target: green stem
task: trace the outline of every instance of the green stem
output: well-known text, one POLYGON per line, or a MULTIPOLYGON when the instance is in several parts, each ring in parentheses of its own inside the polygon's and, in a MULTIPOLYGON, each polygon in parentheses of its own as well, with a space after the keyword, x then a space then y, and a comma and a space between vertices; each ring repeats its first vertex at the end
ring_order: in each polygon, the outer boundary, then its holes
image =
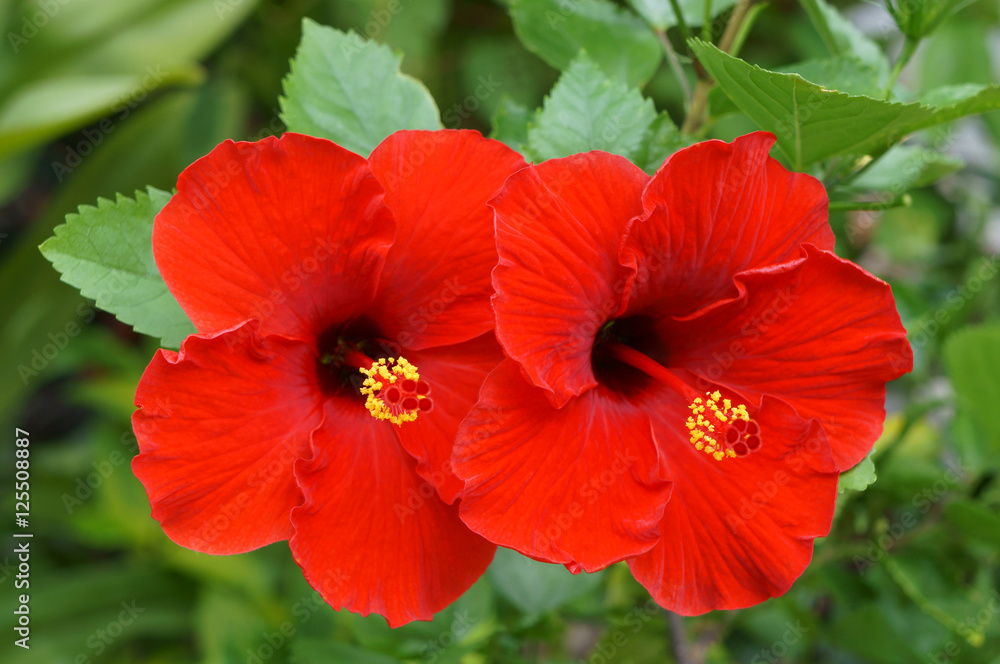
POLYGON ((838 174, 833 169, 829 177, 824 178, 824 183, 828 190, 838 186, 846 185, 853 182, 862 175, 870 168, 877 163, 880 158, 889 150, 885 148, 873 151, 867 156, 868 158, 860 168, 856 167, 857 161, 851 167, 855 169, 845 174, 838 174))
POLYGON ((736 35, 729 54, 735 57, 738 55, 750 32, 759 14, 768 6, 768 2, 756 2, 751 6, 736 35))
POLYGON ((829 204, 829 211, 848 211, 861 210, 878 211, 901 207, 909 207, 912 203, 912 199, 910 195, 906 194, 902 196, 886 202, 882 201, 831 201, 829 204))
POLYGON ((903 592, 924 614, 930 617, 954 633, 962 637, 973 646, 980 646, 984 640, 981 632, 970 631, 964 634, 961 625, 948 613, 928 599, 891 556, 887 556, 884 560, 885 569, 903 592))
POLYGON ((699 79, 696 85, 690 108, 681 129, 682 134, 694 134, 704 122, 707 109, 708 94, 713 84, 710 80, 699 79))
POLYGON ((706 41, 711 41, 712 11, 711 13, 712 4, 712 0, 705 0, 704 13, 702 31, 702 39, 706 41))
POLYGON ((685 109, 689 109, 692 101, 690 85, 684 72, 678 56, 664 30, 660 29, 654 29, 662 45, 669 64, 675 76, 678 80, 684 96, 685 109))
POLYGON ((677 25, 680 29, 685 43, 689 42, 691 35, 685 20, 679 4, 679 0, 669 0, 677 21, 677 25))
POLYGON ((897 81, 902 71, 914 54, 919 44, 919 40, 906 36, 902 50, 894 65, 887 83, 883 92, 883 97, 888 100, 897 81))
POLYGON ((841 55, 841 50, 836 39, 830 29, 823 12, 816 0, 801 0, 801 3, 814 27, 817 31, 829 51, 831 56, 836 56, 841 55))
MULTIPOLYGON (((690 109, 681 128, 681 133, 692 134, 704 123, 707 110, 708 95, 713 83, 697 61, 695 68, 699 75, 699 80, 695 89, 690 109)), ((725 30, 717 47, 725 53, 730 53, 735 44, 742 25, 748 14, 751 7, 758 0, 739 0, 727 23, 725 30)), ((671 0, 675 5, 678 0, 671 0)))
POLYGON ((731 54, 742 25, 748 16, 751 8, 758 0, 740 0, 734 9, 733 14, 730 16, 723 34, 718 43, 718 48, 727 54, 731 54))

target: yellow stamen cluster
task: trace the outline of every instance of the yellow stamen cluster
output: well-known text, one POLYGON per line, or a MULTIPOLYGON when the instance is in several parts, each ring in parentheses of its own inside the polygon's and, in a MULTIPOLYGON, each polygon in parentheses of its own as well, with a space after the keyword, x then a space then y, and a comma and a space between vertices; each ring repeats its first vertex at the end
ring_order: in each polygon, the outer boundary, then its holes
POLYGON ((748 422, 750 418, 745 404, 733 405, 730 399, 723 399, 719 390, 711 393, 706 393, 705 398, 696 397, 689 407, 693 414, 687 418, 686 426, 690 434, 690 441, 697 450, 705 452, 717 460, 736 457, 736 453, 725 443, 725 434, 729 423, 737 419, 748 422))
POLYGON ((366 377, 360 389, 361 393, 367 397, 365 407, 373 417, 379 420, 387 420, 397 425, 416 420, 418 416, 418 409, 405 410, 399 403, 391 404, 383 400, 384 388, 406 379, 419 381, 420 377, 416 367, 402 357, 396 358, 380 359, 372 364, 370 369, 359 369, 366 377))

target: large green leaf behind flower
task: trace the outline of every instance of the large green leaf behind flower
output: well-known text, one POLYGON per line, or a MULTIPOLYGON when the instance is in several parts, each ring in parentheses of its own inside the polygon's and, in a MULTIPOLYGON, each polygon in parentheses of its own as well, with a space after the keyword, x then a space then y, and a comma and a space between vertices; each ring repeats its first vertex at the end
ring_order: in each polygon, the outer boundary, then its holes
POLYGON ((439 129, 441 124, 437 107, 428 90, 418 81, 399 72, 400 57, 393 54, 389 47, 365 40, 353 33, 345 33, 304 19, 302 39, 288 75, 283 82, 284 96, 280 99, 282 119, 290 131, 327 138, 365 157, 387 136, 400 129, 439 129))

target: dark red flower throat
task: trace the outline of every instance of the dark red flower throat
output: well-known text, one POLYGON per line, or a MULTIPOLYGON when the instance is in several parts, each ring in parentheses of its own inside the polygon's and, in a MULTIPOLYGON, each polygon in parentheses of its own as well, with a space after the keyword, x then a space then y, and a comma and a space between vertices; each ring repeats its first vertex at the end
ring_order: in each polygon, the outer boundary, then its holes
POLYGON ((691 445, 716 459, 744 457, 760 449, 762 442, 760 426, 752 416, 747 405, 725 397, 718 389, 698 393, 667 366, 669 354, 663 341, 653 331, 653 320, 639 316, 608 322, 596 336, 592 358, 592 366, 597 380, 626 397, 634 396, 656 383, 671 389, 688 401, 691 413, 684 424, 688 431, 691 445))
POLYGON ((358 319, 347 324, 334 326, 320 334, 317 340, 317 373, 322 390, 329 397, 357 396, 366 399, 366 407, 374 418, 388 420, 398 425, 415 420, 418 414, 429 412, 433 409, 430 383, 420 378, 417 368, 400 355, 399 347, 383 338, 375 324, 366 319, 358 319))

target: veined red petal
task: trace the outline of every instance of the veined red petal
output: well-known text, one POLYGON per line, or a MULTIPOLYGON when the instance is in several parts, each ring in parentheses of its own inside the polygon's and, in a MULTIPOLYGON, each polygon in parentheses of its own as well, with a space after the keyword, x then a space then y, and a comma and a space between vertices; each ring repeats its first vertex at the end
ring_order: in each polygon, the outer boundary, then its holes
POLYGON ((805 421, 779 400, 765 397, 757 418, 764 442, 758 451, 745 457, 716 460, 693 447, 681 422, 687 413, 680 409, 662 409, 659 414, 679 413, 673 418, 660 416, 654 423, 654 432, 669 464, 675 490, 661 521, 661 538, 652 550, 629 561, 633 574, 661 606, 683 615, 697 615, 711 610, 744 608, 786 592, 810 562, 814 538, 827 535, 832 521, 838 477, 823 428, 814 421, 805 421))
POLYGON ((416 461, 402 449, 392 424, 371 418, 362 406, 330 401, 324 424, 311 438, 315 457, 296 463, 295 473, 304 495, 304 502, 291 513, 295 531, 289 546, 310 583, 330 605, 366 615, 373 612, 384 616, 393 627, 415 620, 426 620, 456 599, 481 576, 492 559, 496 547, 469 530, 458 517, 458 507, 441 502, 433 486, 416 473, 416 461))
POLYGON ((828 198, 821 183, 810 176, 789 171, 767 155, 776 139, 768 132, 754 132, 729 144, 715 140, 700 143, 673 154, 654 176, 643 193, 644 217, 632 225, 622 249, 622 263, 636 269, 635 283, 627 296, 629 313, 663 312, 678 316, 689 314, 723 298, 736 296, 733 277, 742 271, 797 259, 799 245, 808 242, 832 251, 835 239, 827 221, 828 198))
POLYGON ((434 131, 399 131, 386 138, 369 157, 370 167, 386 190, 385 201, 397 221, 396 240, 387 257, 371 314, 386 337, 405 349, 415 349, 470 340, 493 329, 493 314, 488 301, 493 292, 490 274, 497 261, 492 210, 486 204, 511 174, 526 165, 522 157, 502 143, 470 130, 442 130, 434 131))
POLYGON ((491 204, 496 211, 496 239, 500 260, 493 274, 497 335, 508 356, 521 364, 534 384, 550 391, 550 397, 557 406, 597 385, 591 367, 591 350, 595 335, 604 323, 619 310, 626 277, 619 263, 618 248, 630 219, 641 213, 639 196, 649 177, 623 157, 600 152, 592 152, 544 162, 513 174, 491 204))
POLYGON ((435 486, 443 500, 452 504, 462 491, 464 485, 452 471, 451 458, 459 424, 466 417, 478 398, 479 391, 486 377, 503 359, 503 354, 493 334, 489 333, 462 344, 432 348, 421 351, 407 351, 407 359, 419 368, 420 377, 432 387, 430 393, 434 406, 431 412, 420 414, 416 421, 400 426, 397 431, 401 444, 418 462, 418 473, 435 486))
POLYGON ((685 321, 667 320, 660 326, 671 352, 671 364, 689 369, 708 381, 718 382, 747 393, 772 395, 787 402, 803 417, 819 420, 828 435, 837 465, 843 471, 861 461, 881 433, 884 419, 885 384, 912 369, 912 353, 895 307, 890 287, 852 263, 807 244, 803 249, 804 258, 780 267, 747 272, 736 277, 741 296, 685 321))
POLYGON ((488 539, 537 559, 559 563, 576 563, 590 572, 649 549, 657 541, 659 517, 670 494, 670 483, 663 479, 661 461, 652 438, 648 416, 602 386, 569 401, 563 408, 554 408, 544 396, 544 391, 526 382, 516 363, 506 360, 486 379, 479 401, 459 430, 452 464, 457 475, 467 481, 460 510, 465 523, 488 539))
POLYGON ((279 337, 259 335, 256 320, 232 330, 208 336, 188 336, 179 353, 160 349, 144 373, 135 396, 138 408, 132 419, 140 450, 131 466, 148 493, 154 517, 173 541, 188 548, 215 554, 240 553, 291 537, 290 510, 302 500, 291 469, 295 460, 309 455, 309 435, 322 421, 322 408, 314 379, 315 354, 306 344, 279 337))
POLYGON ((229 328, 249 319, 260 319, 263 334, 278 333, 310 341, 333 323, 348 320, 366 309, 375 291, 384 258, 394 236, 394 222, 382 201, 383 190, 363 158, 323 139, 287 133, 278 139, 272 137, 253 143, 226 141, 181 173, 177 192, 155 219, 153 235, 154 254, 165 283, 202 334, 229 328))

